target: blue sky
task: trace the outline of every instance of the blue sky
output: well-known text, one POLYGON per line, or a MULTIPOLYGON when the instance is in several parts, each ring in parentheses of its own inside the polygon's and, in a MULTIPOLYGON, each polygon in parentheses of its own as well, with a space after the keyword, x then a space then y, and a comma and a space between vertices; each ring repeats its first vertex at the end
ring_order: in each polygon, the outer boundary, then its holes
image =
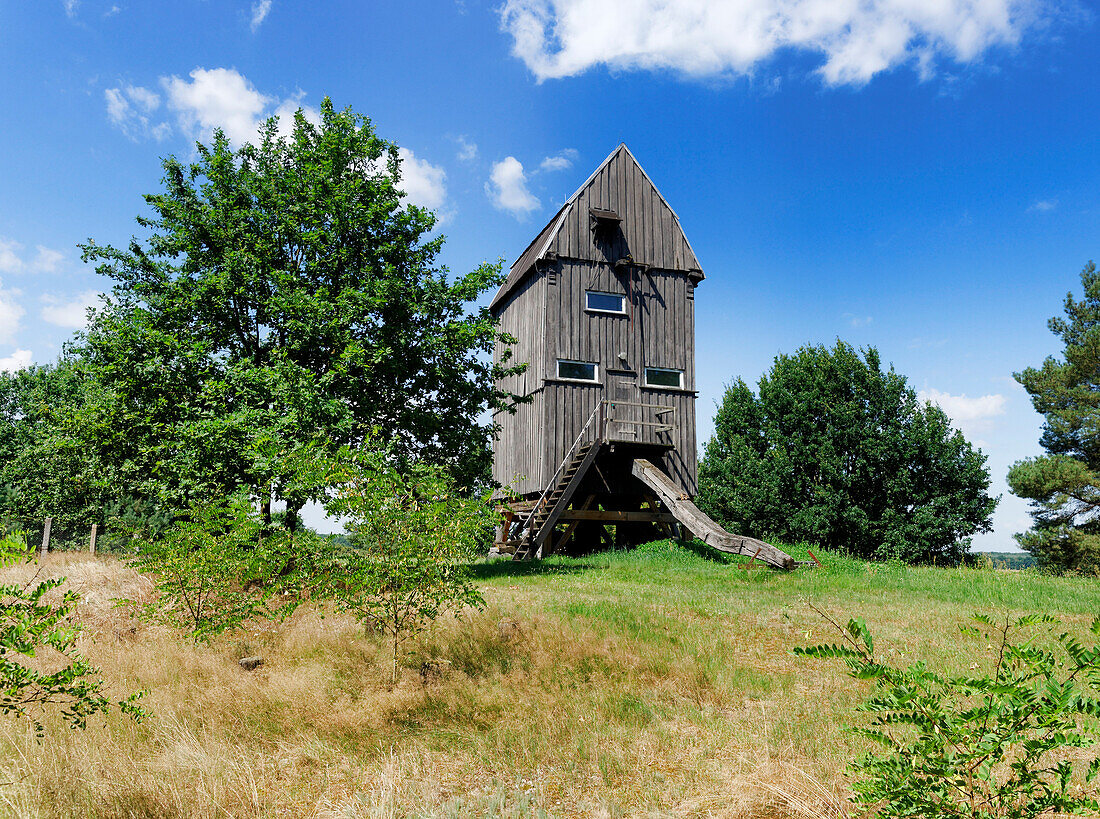
POLYGON ((1098 16, 1088 5, 1030 0, 733 0, 494 0, 292 3, 287 0, 179 0, 172 4, 108 0, 0 1, 0 368, 53 361, 106 283, 80 263, 77 242, 122 243, 130 237, 145 194, 159 189, 161 156, 188 156, 216 125, 238 141, 249 139, 261 117, 302 106, 309 114, 325 95, 370 117, 380 134, 404 147, 407 196, 442 215, 446 265, 459 272, 488 259, 513 260, 562 201, 621 140, 626 142, 678 214, 707 275, 696 300, 700 438, 708 435, 723 385, 737 376, 754 383, 778 354, 808 343, 874 345, 924 396, 940 403, 961 429, 988 454, 996 491, 1004 493, 993 533, 975 540, 980 549, 1012 548, 1011 534, 1027 527, 1026 506, 1003 487, 1010 463, 1038 452, 1039 419, 1010 374, 1060 351, 1046 325, 1087 260, 1100 255, 1100 81, 1095 52, 1098 16))

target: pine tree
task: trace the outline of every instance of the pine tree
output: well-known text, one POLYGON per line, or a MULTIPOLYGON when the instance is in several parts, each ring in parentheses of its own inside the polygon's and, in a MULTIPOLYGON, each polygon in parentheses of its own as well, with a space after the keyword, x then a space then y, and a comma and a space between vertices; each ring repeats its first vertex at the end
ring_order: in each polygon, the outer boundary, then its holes
POLYGON ((1032 502, 1033 529, 1016 537, 1021 547, 1032 553, 1042 567, 1059 570, 1100 571, 1100 274, 1091 260, 1080 273, 1085 297, 1079 302, 1069 292, 1064 303, 1065 318, 1052 317, 1047 325, 1064 343, 1063 359, 1048 357, 1039 368, 1027 368, 1014 376, 1030 395, 1034 408, 1045 417, 1040 443, 1048 454, 1018 461, 1007 473, 1011 492, 1032 502))

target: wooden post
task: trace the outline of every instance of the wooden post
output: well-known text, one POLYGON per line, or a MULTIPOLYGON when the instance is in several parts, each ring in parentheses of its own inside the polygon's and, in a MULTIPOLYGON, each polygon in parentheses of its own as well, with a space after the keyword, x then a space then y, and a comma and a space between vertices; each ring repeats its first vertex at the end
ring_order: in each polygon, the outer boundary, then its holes
POLYGON ((91 528, 90 541, 90 551, 91 555, 95 555, 98 524, 92 524, 91 528))
POLYGON ((48 516, 45 520, 41 548, 41 553, 44 555, 48 553, 49 549, 50 535, 52 524, 52 518, 48 516))

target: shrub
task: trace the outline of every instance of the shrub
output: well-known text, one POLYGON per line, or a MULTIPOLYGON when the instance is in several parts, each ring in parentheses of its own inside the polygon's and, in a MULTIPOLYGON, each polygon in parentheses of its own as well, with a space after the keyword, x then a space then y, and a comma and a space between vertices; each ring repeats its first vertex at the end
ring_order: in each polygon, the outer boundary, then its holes
MULTIPOLYGON (((0 709, 4 714, 30 718, 39 737, 44 734, 44 726, 37 714, 48 706, 59 708, 62 717, 72 728, 85 728, 89 717, 109 712, 112 703, 102 692, 104 680, 94 678, 99 672, 74 647, 80 631, 70 620, 79 600, 77 593, 66 589, 58 603, 46 602, 45 596, 65 582, 65 578, 53 578, 36 582, 37 574, 26 585, 0 584, 0 709), (43 661, 39 654, 43 649, 62 658, 62 663, 43 661), (54 666, 56 670, 41 670, 44 665, 54 666)), ((25 537, 19 533, 0 534, 0 565, 8 566, 29 557, 25 537)), ((140 722, 145 712, 137 703, 138 693, 116 703, 118 708, 140 722)))
MULTIPOLYGON (((849 620, 846 629, 826 617, 844 636, 844 643, 794 649, 796 654, 844 661, 852 678, 873 681, 878 692, 858 708, 873 715, 867 727, 851 729, 883 748, 852 763, 857 803, 880 817, 967 817, 971 819, 1022 819, 1052 811, 1066 813, 1100 810, 1094 786, 1100 763, 1095 756, 1086 767, 1074 761, 1072 751, 1093 746, 1100 709, 1100 645, 1086 648, 1065 632, 1057 636, 1058 653, 1016 636, 1021 630, 1058 621, 1047 615, 1031 615, 996 623, 986 616, 976 616, 977 626, 964 629, 993 642, 993 669, 988 675, 951 677, 938 674, 919 662, 900 670, 876 657, 871 633, 862 620, 849 620)), ((1100 616, 1092 624, 1091 633, 1100 637, 1100 616)))
POLYGON ((487 499, 460 493, 445 469, 420 463, 402 471, 394 468, 385 451, 364 452, 346 474, 332 508, 348 518, 351 546, 333 549, 323 570, 312 569, 314 593, 334 598, 338 608, 350 613, 388 636, 391 648, 392 680, 396 683, 400 646, 446 612, 458 613, 466 606, 480 607, 484 601, 469 575, 469 563, 484 549, 486 532, 490 531, 496 517, 487 499))
POLYGON ((908 562, 957 561, 967 552, 969 535, 988 530, 997 499, 988 494, 990 480, 983 453, 972 448, 940 409, 920 400, 902 375, 883 369, 876 349, 869 348, 862 357, 849 345, 838 341, 834 349, 806 346, 791 355, 778 355, 770 372, 760 379, 758 396, 740 379, 727 389, 715 419, 715 431, 699 467, 699 507, 736 532, 761 538, 771 535, 787 542, 804 541, 874 559, 899 558, 908 562))

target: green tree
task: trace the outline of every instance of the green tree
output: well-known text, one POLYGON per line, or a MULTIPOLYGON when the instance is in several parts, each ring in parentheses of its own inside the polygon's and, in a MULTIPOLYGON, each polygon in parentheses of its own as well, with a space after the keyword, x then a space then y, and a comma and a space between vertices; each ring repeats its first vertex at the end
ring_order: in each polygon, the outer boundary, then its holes
POLYGON ((437 466, 420 463, 401 469, 395 467, 390 453, 384 450, 365 450, 346 469, 330 508, 347 518, 352 543, 342 549, 332 542, 326 554, 316 556, 315 565, 302 570, 315 595, 333 599, 338 609, 349 612, 387 636, 391 650, 392 680, 396 684, 401 644, 420 633, 446 611, 458 615, 465 606, 480 607, 484 602, 469 572, 470 562, 484 552, 497 516, 487 498, 471 497, 459 491, 447 471, 437 466))
MULTIPOLYGON (((51 602, 47 595, 65 583, 64 577, 38 581, 37 573, 27 584, 0 583, 0 713, 31 719, 39 736, 43 735, 45 728, 39 717, 44 709, 58 709, 62 718, 73 728, 85 728, 89 717, 108 712, 113 705, 103 692, 104 681, 96 678, 98 671, 75 647, 81 629, 71 622, 80 598, 72 589, 64 591, 56 602, 51 602)), ((21 533, 0 533, 0 566, 9 566, 27 558, 27 542, 21 533)), ((139 693, 116 703, 121 711, 140 721, 146 714, 137 703, 139 693)))
POLYGON ((1048 326, 1064 343, 1063 360, 1048 357, 1039 368, 1027 368, 1013 377, 1028 391, 1035 409, 1045 417, 1040 442, 1048 454, 1019 461, 1012 466, 1007 477, 1011 492, 1032 502, 1033 529, 1016 537, 1021 547, 1032 553, 1043 568, 1058 570, 1100 571, 1100 374, 1100 274, 1091 260, 1080 273, 1085 297, 1078 302, 1070 292, 1064 302, 1065 317, 1050 318, 1048 326))
POLYGON ((968 535, 988 530, 997 499, 988 495, 989 476, 982 453, 972 448, 939 408, 920 401, 901 374, 883 370, 877 351, 870 347, 862 357, 849 345, 838 341, 834 349, 807 345, 792 355, 777 355, 771 370, 760 379, 758 396, 739 379, 727 389, 715 419, 715 433, 699 466, 699 507, 737 532, 756 537, 808 542, 876 559, 899 558, 910 561, 959 560, 968 548, 968 535))
MULTIPOLYGON (((872 636, 863 620, 850 620, 845 629, 826 615, 845 642, 795 649, 795 654, 843 661, 854 679, 872 681, 878 690, 858 710, 872 715, 866 727, 849 729, 873 742, 876 748, 849 766, 858 779, 854 784, 856 804, 871 816, 977 819, 1030 819, 1034 817, 1071 814, 1097 815, 1100 805, 1095 784, 1100 762, 1094 755, 1088 765, 1080 761, 1081 751, 1095 746, 1100 705, 1100 645, 1084 646, 1067 632, 1056 636, 1057 651, 1037 643, 1034 637, 1021 639, 1020 633, 1041 625, 1057 624, 1052 616, 1028 615, 999 623, 979 614, 976 626, 962 629, 988 646, 990 669, 984 674, 975 663, 968 674, 950 676, 931 670, 922 661, 900 669, 875 653, 872 636)), ((1090 638, 1100 637, 1099 617, 1092 624, 1090 638)))
POLYGON ((164 192, 144 197, 152 213, 137 220, 149 235, 123 249, 87 243, 83 256, 117 284, 88 331, 82 350, 109 400, 95 407, 101 457, 118 465, 120 486, 140 498, 162 493, 164 503, 181 510, 197 499, 223 497, 247 486, 269 506, 272 499, 287 503, 287 526, 293 530, 306 500, 258 442, 276 440, 289 451, 322 439, 333 448, 361 445, 374 426, 394 435, 396 455, 406 462, 424 460, 443 464, 467 487, 487 476, 491 455, 487 410, 508 406, 512 398, 494 386, 505 370, 492 363, 491 348, 502 337, 487 309, 474 309, 475 299, 500 281, 499 265, 486 264, 455 278, 435 262, 444 238, 430 236, 436 218, 420 208, 402 203, 401 166, 396 146, 376 136, 368 120, 324 100, 319 126, 297 113, 290 136, 280 137, 274 118, 263 127, 257 144, 234 149, 220 131, 191 165, 170 157, 164 161, 164 192))
POLYGON ((110 479, 95 462, 95 452, 85 446, 81 420, 85 406, 95 391, 86 369, 77 362, 64 357, 54 365, 33 367, 9 374, 0 373, 0 518, 9 526, 39 537, 44 517, 53 518, 53 540, 62 542, 75 537, 85 538, 92 523, 104 524, 104 506, 109 502, 106 487, 110 479))

